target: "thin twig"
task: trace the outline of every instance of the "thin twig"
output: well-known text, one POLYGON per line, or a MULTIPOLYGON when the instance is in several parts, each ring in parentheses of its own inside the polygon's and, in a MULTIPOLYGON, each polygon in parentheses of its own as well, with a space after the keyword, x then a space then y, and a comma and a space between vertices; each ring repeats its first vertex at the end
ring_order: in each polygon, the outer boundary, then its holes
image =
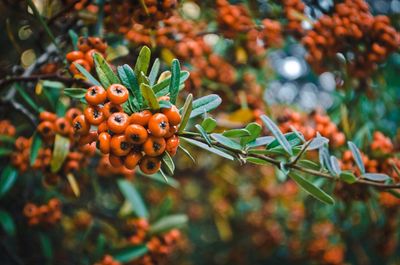
MULTIPOLYGON (((252 157, 260 159, 265 161, 277 167, 280 167, 281 161, 264 155, 256 154, 250 154, 243 150, 238 150, 221 144, 213 140, 212 143, 215 146, 243 156, 246 157, 252 157)), ((288 169, 296 170, 310 175, 322 177, 333 180, 337 181, 338 179, 334 176, 328 173, 306 168, 296 164, 289 163, 285 165, 288 169)), ((388 184, 371 181, 363 179, 358 179, 354 184, 368 185, 371 186, 382 189, 400 189, 400 184, 388 184)), ((191 133, 184 132, 180 134, 180 136, 188 138, 204 143, 206 142, 201 136, 191 133)))
POLYGON ((0 87, 15 82, 27 82, 43 80, 48 80, 59 81, 63 83, 68 85, 72 85, 73 83, 77 83, 86 87, 92 86, 93 84, 84 80, 80 79, 66 77, 59 74, 60 73, 57 73, 53 74, 44 74, 25 76, 15 76, 7 77, 1 80, 0 81, 0 87))

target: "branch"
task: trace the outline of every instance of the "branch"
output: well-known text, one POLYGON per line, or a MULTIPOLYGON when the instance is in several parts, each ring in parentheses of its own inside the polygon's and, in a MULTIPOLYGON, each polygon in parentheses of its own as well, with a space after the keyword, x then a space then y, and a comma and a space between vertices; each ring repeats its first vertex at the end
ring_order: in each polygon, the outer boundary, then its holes
MULTIPOLYGON (((267 162, 270 164, 279 168, 281 164, 281 161, 271 157, 264 155, 254 154, 250 154, 243 150, 239 150, 228 147, 219 143, 215 141, 211 141, 214 146, 226 150, 235 154, 240 155, 246 158, 249 157, 257 158, 267 162)), ((322 177, 332 180, 337 181, 341 181, 337 177, 328 173, 323 171, 319 171, 303 167, 294 163, 287 163, 285 168, 296 170, 310 175, 322 177)), ((381 189, 400 189, 400 183, 396 184, 388 184, 371 181, 363 179, 357 179, 354 184, 366 185, 381 189)), ((190 133, 184 132, 180 134, 180 136, 198 141, 207 144, 207 142, 196 133, 190 133)))

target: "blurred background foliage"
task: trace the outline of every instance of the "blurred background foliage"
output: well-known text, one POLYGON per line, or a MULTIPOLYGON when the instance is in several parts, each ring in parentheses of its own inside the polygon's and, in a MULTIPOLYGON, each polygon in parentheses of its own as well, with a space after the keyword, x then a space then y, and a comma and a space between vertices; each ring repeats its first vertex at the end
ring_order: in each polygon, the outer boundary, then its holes
MULTIPOLYGON (((223 97, 223 105, 214 113, 220 130, 240 127, 251 121, 257 121, 259 112, 265 112, 279 121, 289 109, 304 116, 314 112, 326 113, 347 139, 353 140, 366 154, 370 149, 374 131, 380 131, 392 139, 395 147, 390 155, 398 158, 400 113, 400 56, 398 48, 367 77, 360 78, 352 76, 340 66, 318 74, 306 60, 308 52, 298 35, 302 30, 311 28, 313 23, 324 14, 332 14, 335 4, 345 1, 305 0, 303 13, 299 14, 301 30, 283 30, 280 35, 258 53, 248 42, 247 29, 242 32, 220 26, 218 1, 180 1, 174 13, 176 21, 162 21, 158 27, 131 25, 130 12, 126 23, 124 10, 103 9, 108 1, 81 1, 37 0, 33 3, 50 29, 46 29, 25 1, 1 0, 0 4, 1 28, 0 76, 19 76, 36 63, 32 73, 43 74, 45 65, 52 65, 67 76, 65 54, 73 50, 69 30, 80 36, 101 36, 108 42, 107 59, 114 65, 133 64, 142 45, 150 45, 154 59, 161 58, 163 71, 168 69, 172 58, 177 57, 192 76, 186 85, 184 96, 190 92, 197 96, 216 93, 223 97), (193 61, 198 57, 182 52, 184 48, 177 44, 191 41, 210 50, 201 55, 208 61, 193 61), (172 30, 166 39, 173 40, 172 45, 163 40, 140 38, 147 28, 172 30), (55 37, 57 48, 52 44, 51 35, 55 37), (213 64, 211 56, 219 56, 213 64), (43 61, 37 60, 45 54, 43 61)), ((271 167, 257 167, 253 165, 240 165, 192 148, 187 147, 195 155, 196 165, 180 152, 175 159, 177 170, 169 185, 140 176, 135 176, 134 182, 150 212, 150 224, 169 213, 186 213, 189 221, 178 244, 178 250, 160 264, 400 264, 399 229, 399 201, 389 194, 367 187, 352 186, 317 180, 317 184, 334 193, 337 201, 334 206, 324 205, 307 196, 292 182, 285 179, 279 171, 271 167)), ((72 196, 67 184, 60 189, 43 186, 41 172, 27 172, 19 177, 16 185, 5 197, 0 198, 2 227, 16 227, 16 233, 1 232, 0 258, 4 264, 92 264, 120 244, 122 222, 118 213, 122 200, 115 180, 118 176, 104 177, 98 176, 93 165, 77 179, 82 190, 79 198, 72 196), (28 226, 21 210, 28 201, 44 202, 53 197, 63 198, 63 216, 60 225, 54 227, 34 228, 28 226), (82 231, 76 227, 77 210, 90 212, 95 223, 82 231), (13 217, 10 225, 4 215, 13 217)), ((230 5, 242 5, 258 26, 265 17, 287 26, 289 18, 285 14, 285 6, 295 1, 229 0, 230 5)), ((395 29, 399 28, 400 0, 370 0, 368 4, 373 15, 386 15, 395 29)), ((5 100, 1 103, 0 119, 10 119, 21 135, 31 136, 34 128, 24 114, 14 110, 5 100)), ((35 98, 35 103, 51 110, 51 102, 34 94, 37 81, 20 85, 35 98)), ((337 58, 343 66, 348 63, 350 55, 337 54, 337 58)), ((14 98, 31 110, 19 93, 14 98)), ((3 98, 7 95, 7 85, 3 85, 0 92, 3 98)), ((344 147, 331 147, 333 153, 339 153, 344 147)), ((232 25, 243 23, 238 15, 232 25)), ((61 98, 62 103, 69 104, 68 98, 61 98)), ((109 1, 117 6, 124 1, 109 1)), ((4 158, 1 172, 8 161, 4 158)))

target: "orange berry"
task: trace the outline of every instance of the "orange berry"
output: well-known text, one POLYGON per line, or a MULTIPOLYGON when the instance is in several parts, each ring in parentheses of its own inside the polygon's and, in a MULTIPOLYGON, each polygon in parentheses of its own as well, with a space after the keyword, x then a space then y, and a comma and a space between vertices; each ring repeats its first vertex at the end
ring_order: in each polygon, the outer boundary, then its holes
POLYGON ((107 97, 107 94, 103 87, 99 86, 93 86, 89 88, 85 95, 85 98, 88 103, 88 104, 93 105, 103 104, 107 97))
POLYGON ((154 136, 150 136, 144 143, 143 146, 143 150, 147 156, 155 157, 161 155, 165 150, 166 146, 166 142, 164 138, 159 138, 154 136))
POLYGON ((161 162, 159 158, 147 156, 144 156, 141 160, 139 165, 142 172, 149 175, 154 174, 159 170, 161 166, 161 162))
POLYGON ((129 94, 129 93, 126 87, 122 85, 118 84, 112 84, 107 90, 107 97, 112 103, 117 104, 122 104, 128 100, 129 94))
POLYGON ((150 129, 151 134, 157 137, 162 137, 168 133, 169 129, 169 124, 168 119, 165 115, 160 113, 155 113, 150 119, 148 125, 149 131, 150 129))

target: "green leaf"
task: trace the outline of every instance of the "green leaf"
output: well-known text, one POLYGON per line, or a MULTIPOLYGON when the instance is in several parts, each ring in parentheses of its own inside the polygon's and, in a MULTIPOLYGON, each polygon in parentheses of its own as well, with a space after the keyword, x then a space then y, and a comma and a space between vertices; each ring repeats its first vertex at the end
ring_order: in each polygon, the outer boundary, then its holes
POLYGON ((182 132, 185 128, 190 118, 190 117, 192 110, 193 95, 191 94, 190 93, 187 97, 181 112, 182 116, 181 122, 179 126, 178 133, 182 132))
POLYGON ((4 231, 10 236, 15 236, 16 230, 15 224, 11 215, 7 212, 3 210, 0 210, 0 223, 4 231))
POLYGON ((329 142, 329 139, 326 138, 319 135, 317 137, 313 138, 311 142, 307 148, 307 150, 315 150, 320 148, 326 144, 330 143, 329 142))
POLYGON ((30 165, 33 165, 35 162, 37 158, 39 150, 42 146, 42 141, 43 143, 41 136, 36 132, 35 132, 32 137, 32 142, 30 150, 30 165))
POLYGON ((339 176, 341 172, 341 171, 338 159, 334 156, 331 156, 330 159, 332 170, 335 174, 337 176, 339 176))
POLYGON ((8 148, 4 148, 0 147, 0 157, 5 156, 6 156, 10 155, 13 151, 13 149, 8 148))
MULTIPOLYGON (((292 147, 293 147, 297 146, 302 143, 302 140, 299 138, 298 138, 297 134, 293 132, 288 132, 290 133, 285 133, 284 136, 292 147)), ((268 144, 267 148, 270 149, 275 148, 281 146, 278 140, 276 139, 275 139, 269 144, 268 144)))
POLYGON ((251 133, 246 129, 232 129, 223 132, 223 135, 230 138, 238 138, 242 137, 251 136, 251 133))
MULTIPOLYGON (((169 86, 171 82, 171 76, 168 77, 164 79, 160 82, 153 86, 153 89, 157 97, 164 96, 168 94, 170 90, 169 87, 169 86)), ((189 72, 187 71, 181 71, 180 74, 180 90, 184 83, 189 77, 189 72)))
POLYGON ((303 167, 315 170, 320 170, 321 166, 317 163, 313 161, 305 159, 301 159, 296 163, 299 165, 303 167))
POLYGON ((178 95, 179 90, 180 78, 180 70, 181 72, 179 61, 176 59, 175 58, 172 62, 171 81, 169 88, 170 98, 172 104, 176 104, 176 100, 178 95))
POLYGON ((164 154, 162 158, 162 161, 163 169, 165 169, 168 175, 172 175, 174 174, 175 166, 174 162, 168 152, 164 152, 164 154))
POLYGON ((179 145, 178 148, 182 150, 184 153, 185 154, 191 159, 193 163, 197 163, 196 162, 194 158, 186 148, 185 148, 181 145, 179 145))
POLYGON ((335 202, 333 198, 321 189, 299 175, 293 172, 289 172, 289 177, 295 181, 302 189, 317 199, 327 204, 333 205, 335 202))
POLYGON ((12 187, 16 181, 17 180, 18 172, 15 168, 10 165, 7 165, 3 170, 1 173, 0 178, 0 198, 2 198, 12 187))
POLYGON ((283 148, 288 154, 292 156, 293 154, 292 148, 291 146, 285 137, 274 122, 269 118, 265 115, 263 115, 262 114, 261 119, 266 126, 272 133, 283 148))
POLYGON ((201 125, 197 124, 195 126, 196 128, 200 133, 202 137, 206 140, 207 144, 211 147, 212 145, 211 140, 208 135, 206 131, 205 131, 201 125))
POLYGON ((214 118, 210 117, 209 117, 205 119, 204 119, 201 124, 201 125, 206 132, 209 133, 210 133, 216 128, 217 124, 216 120, 214 118))
POLYGON ((210 135, 212 136, 211 137, 218 142, 223 145, 230 148, 237 150, 241 150, 242 148, 240 144, 220 134, 214 133, 210 135))
POLYGON ((243 146, 255 140, 260 134, 262 130, 261 126, 258 124, 254 122, 250 123, 245 127, 246 130, 250 132, 250 136, 244 137, 240 140, 241 145, 243 145, 243 146))
MULTIPOLYGON (((197 99, 193 101, 193 109, 189 119, 199 116, 216 108, 220 105, 222 101, 220 97, 219 96, 214 94, 211 94, 198 99, 197 99)), ((181 108, 180 112, 182 113, 183 110, 181 108)))
POLYGON ((123 263, 130 262, 139 258, 143 256, 148 252, 148 248, 144 245, 140 245, 138 246, 131 246, 121 249, 113 251, 113 258, 118 261, 123 263))
POLYGON ((70 29, 68 32, 69 35, 71 39, 71 42, 73 46, 74 50, 78 50, 78 46, 77 45, 79 36, 78 38, 78 36, 75 32, 74 30, 70 29))
POLYGON ((138 104, 139 109, 141 109, 143 105, 143 99, 140 90, 139 83, 137 77, 132 69, 129 65, 125 64, 126 65, 123 65, 121 70, 117 71, 119 72, 121 78, 121 73, 124 77, 125 81, 124 85, 129 89, 134 96, 138 104))
POLYGON ((16 139, 15 138, 15 137, 7 135, 0 135, 0 143, 14 143, 16 139))
POLYGON ((253 148, 261 146, 265 146, 271 143, 275 138, 272 136, 262 136, 264 137, 259 137, 252 141, 248 143, 247 142, 246 148, 253 148))
POLYGON ((160 60, 157 58, 154 62, 150 71, 149 76, 149 80, 150 86, 153 86, 155 83, 157 79, 158 74, 160 69, 160 60))
POLYGON ((348 140, 348 145, 353 155, 355 161, 362 174, 366 173, 365 172, 365 166, 362 159, 361 153, 357 147, 353 142, 349 141, 348 140))
POLYGON ((96 52, 94 54, 93 52, 93 57, 95 65, 96 72, 98 76, 103 87, 107 89, 110 85, 115 84, 120 84, 120 81, 116 74, 115 74, 110 66, 102 56, 102 55, 96 52))
POLYGON ((87 89, 81 88, 65 88, 64 90, 64 94, 72 98, 75 98, 80 99, 84 98, 87 91, 87 89))
POLYGON ((152 234, 160 234, 164 232, 169 231, 172 229, 177 228, 181 228, 186 225, 188 221, 188 217, 186 215, 182 214, 177 214, 173 215, 165 216, 153 224, 151 225, 150 232, 152 234))
POLYGON ((382 173, 365 173, 361 175, 363 176, 362 177, 369 180, 376 181, 385 181, 391 178, 387 175, 382 173))
POLYGON ((356 176, 351 172, 349 171, 342 171, 339 176, 341 180, 349 184, 352 184, 356 182, 357 180, 356 176))
POLYGON ((146 76, 148 69, 150 63, 151 53, 150 49, 146 46, 143 46, 139 53, 134 69, 134 74, 135 72, 136 77, 138 77, 139 84, 144 83, 145 81, 142 76, 141 73, 142 71, 145 76, 146 76))
POLYGON ((16 84, 16 89, 28 105, 30 105, 31 108, 40 113, 41 112, 41 108, 32 100, 32 98, 21 86, 17 85, 16 84))
POLYGON ((158 101, 151 87, 143 83, 141 83, 140 87, 141 93, 143 96, 143 97, 147 103, 147 104, 152 110, 156 110, 160 109, 160 106, 158 101))
POLYGON ((68 155, 70 148, 70 139, 66 137, 56 134, 55 139, 54 147, 51 160, 50 163, 51 172, 53 173, 58 172, 61 168, 65 160, 68 155))
POLYGON ((230 160, 234 160, 234 157, 227 153, 217 148, 211 147, 206 144, 203 143, 192 139, 181 137, 179 138, 191 144, 199 147, 213 153, 230 160))
POLYGON ((172 105, 170 101, 160 100, 159 103, 160 108, 166 108, 168 109, 172 107, 172 105))
POLYGON ((119 180, 118 181, 118 185, 120 190, 124 196, 130 203, 132 207, 132 210, 135 212, 138 217, 146 218, 147 219, 149 215, 146 207, 142 198, 136 189, 132 182, 130 182, 126 180, 121 179, 119 180))
POLYGON ((53 259, 53 246, 51 241, 48 235, 44 233, 40 232, 39 235, 39 239, 43 255, 46 259, 47 260, 49 261, 53 259))
POLYGON ((254 164, 261 165, 268 165, 270 164, 266 161, 262 159, 254 157, 249 157, 245 159, 247 160, 246 161, 254 164))
POLYGON ((171 177, 168 178, 168 182, 165 181, 165 179, 160 172, 154 173, 156 174, 148 175, 143 173, 142 171, 138 170, 136 172, 138 175, 146 177, 161 183, 162 184, 166 184, 174 188, 179 188, 180 184, 177 180, 171 177))
POLYGON ((96 86, 102 86, 98 80, 92 75, 83 67, 79 64, 75 63, 74 64, 79 71, 86 77, 89 82, 96 86))
POLYGON ((336 175, 334 170, 333 169, 332 163, 330 157, 329 151, 327 147, 326 146, 322 146, 319 150, 320 163, 331 173, 329 174, 336 175))

